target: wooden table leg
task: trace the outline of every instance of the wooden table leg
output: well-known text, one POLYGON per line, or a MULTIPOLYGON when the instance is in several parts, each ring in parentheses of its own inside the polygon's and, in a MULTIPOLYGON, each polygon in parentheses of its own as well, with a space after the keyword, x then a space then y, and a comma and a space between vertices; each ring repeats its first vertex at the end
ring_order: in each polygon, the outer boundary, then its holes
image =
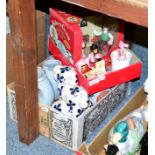
POLYGON ((14 46, 15 47, 13 51, 14 63, 14 76, 15 82, 16 100, 17 112, 18 126, 19 140, 27 144, 29 144, 34 141, 39 134, 38 110, 38 103, 37 80, 37 69, 36 71, 37 63, 37 41, 36 36, 35 5, 35 1, 33 0, 28 1, 26 0, 9 0, 8 4, 9 10, 10 21, 11 35, 13 40, 14 46))

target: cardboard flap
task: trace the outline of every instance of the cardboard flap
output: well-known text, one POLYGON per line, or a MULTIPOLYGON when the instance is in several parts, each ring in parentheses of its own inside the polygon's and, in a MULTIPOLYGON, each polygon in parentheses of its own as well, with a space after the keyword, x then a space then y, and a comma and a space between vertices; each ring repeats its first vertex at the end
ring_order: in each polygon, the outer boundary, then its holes
POLYGON ((80 147, 79 149, 76 153, 76 155, 82 155, 84 153, 86 155, 90 154, 88 150, 87 146, 85 142, 83 142, 80 147))
POLYGON ((109 131, 116 122, 128 114, 142 105, 146 100, 146 96, 144 92, 144 89, 142 88, 140 88, 136 93, 134 97, 130 99, 128 103, 123 107, 121 108, 123 109, 120 109, 119 113, 116 114, 115 117, 113 117, 111 121, 104 127, 100 133, 98 133, 98 134, 91 144, 89 144, 88 149, 90 153, 91 154, 104 155, 103 146, 107 143, 108 135, 109 131))

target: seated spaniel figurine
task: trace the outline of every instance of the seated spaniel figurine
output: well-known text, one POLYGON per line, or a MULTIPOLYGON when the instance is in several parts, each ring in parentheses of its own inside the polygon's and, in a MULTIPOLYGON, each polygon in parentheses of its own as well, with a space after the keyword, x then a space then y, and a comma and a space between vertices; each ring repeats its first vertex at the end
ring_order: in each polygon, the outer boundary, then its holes
POLYGON ((117 122, 111 129, 109 133, 109 139, 108 137, 109 144, 104 146, 106 154, 109 155, 134 155, 139 151, 140 147, 140 142, 145 133, 145 130, 144 125, 146 120, 147 122, 147 106, 141 106, 141 107, 135 110, 124 118, 117 122))

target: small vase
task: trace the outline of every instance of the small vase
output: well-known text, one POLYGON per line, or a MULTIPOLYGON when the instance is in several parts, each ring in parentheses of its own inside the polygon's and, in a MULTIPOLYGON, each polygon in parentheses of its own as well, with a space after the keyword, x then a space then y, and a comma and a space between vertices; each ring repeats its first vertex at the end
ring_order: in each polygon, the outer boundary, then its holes
POLYGON ((53 103, 54 99, 54 91, 49 81, 50 80, 48 80, 46 75, 42 69, 43 68, 38 67, 37 71, 38 73, 38 87, 39 93, 38 91, 39 100, 39 104, 50 105, 53 103))
POLYGON ((48 79, 50 82, 50 83, 52 86, 54 90, 54 98, 56 101, 59 97, 58 90, 57 82, 54 80, 54 76, 53 69, 54 67, 61 64, 62 63, 58 60, 51 59, 46 61, 45 61, 43 65, 43 69, 44 69, 48 79))

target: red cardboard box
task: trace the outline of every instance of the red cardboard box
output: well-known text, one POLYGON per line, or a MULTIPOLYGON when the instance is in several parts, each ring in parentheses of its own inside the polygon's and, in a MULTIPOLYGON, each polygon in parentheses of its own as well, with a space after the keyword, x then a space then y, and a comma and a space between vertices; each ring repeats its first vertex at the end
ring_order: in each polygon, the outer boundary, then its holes
MULTIPOLYGON (((50 25, 53 25, 53 27, 50 27, 50 33, 51 35, 53 30, 55 34, 55 37, 59 39, 63 44, 66 49, 66 50, 70 51, 71 54, 73 58, 73 62, 76 63, 79 59, 80 61, 82 49, 82 31, 81 31, 79 26, 78 26, 77 22, 80 21, 80 18, 73 16, 70 15, 66 13, 52 9, 50 9, 50 25)), ((52 54, 57 55, 53 49, 52 54)), ((50 42, 49 43, 50 45, 50 42)))
MULTIPOLYGON (((76 69, 79 80, 79 85, 82 85, 87 91, 89 95, 103 90, 133 79, 140 77, 141 73, 142 66, 142 62, 138 59, 134 53, 133 54, 133 58, 130 66, 116 71, 111 72, 107 74, 104 80, 89 80, 82 75, 79 71, 75 64, 82 58, 82 50, 83 38, 82 40, 83 34, 82 29, 79 25, 81 18, 53 9, 50 9, 50 34, 48 40, 48 46, 49 50, 53 55, 55 58, 61 61, 63 65, 73 66, 76 69), (64 49, 65 50, 60 50, 60 49, 64 49), (57 39, 52 39, 55 38, 57 39)), ((110 56, 111 51, 112 51, 117 48, 118 48, 119 42, 124 39, 124 23, 119 21, 115 19, 110 19, 106 17, 105 17, 104 21, 108 21, 106 24, 111 20, 115 22, 109 26, 114 27, 115 31, 114 38, 114 43, 105 58, 110 56), (118 26, 113 26, 116 25, 118 26)))

